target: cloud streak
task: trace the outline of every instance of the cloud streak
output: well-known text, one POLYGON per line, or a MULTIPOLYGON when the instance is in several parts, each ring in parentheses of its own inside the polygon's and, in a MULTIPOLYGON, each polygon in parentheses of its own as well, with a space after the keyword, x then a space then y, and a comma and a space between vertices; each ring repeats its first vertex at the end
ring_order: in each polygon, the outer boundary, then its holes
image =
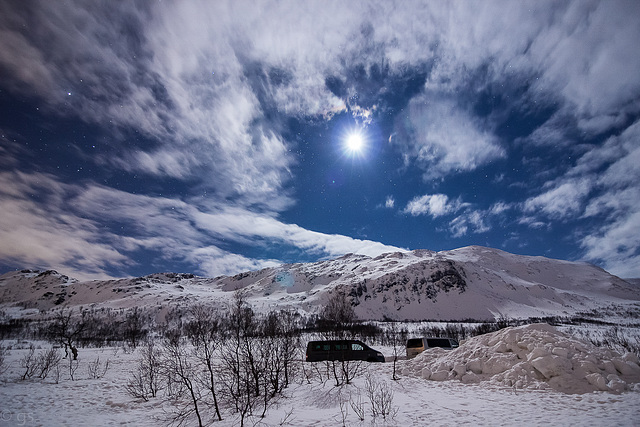
POLYGON ((350 252, 374 256, 385 252, 400 251, 405 249, 340 235, 330 235, 306 230, 296 225, 283 223, 275 218, 251 212, 239 207, 227 206, 216 212, 205 212, 179 199, 138 195, 91 184, 84 186, 60 183, 53 176, 41 174, 1 173, 0 200, 4 208, 0 223, 0 258, 26 263, 28 267, 62 268, 81 278, 108 278, 113 270, 123 272, 133 267, 144 251, 157 252, 157 267, 161 268, 161 260, 196 262, 198 273, 207 275, 234 274, 244 270, 272 266, 284 261, 276 259, 254 259, 230 252, 222 247, 232 241, 241 244, 278 244, 312 253, 319 257, 334 257, 350 252))

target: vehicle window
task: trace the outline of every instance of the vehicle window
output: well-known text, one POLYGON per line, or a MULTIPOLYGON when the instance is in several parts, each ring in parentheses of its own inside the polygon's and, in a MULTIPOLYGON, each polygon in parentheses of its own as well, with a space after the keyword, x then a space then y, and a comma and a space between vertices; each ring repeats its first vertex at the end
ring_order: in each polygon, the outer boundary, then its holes
POLYGON ((314 345, 313 343, 312 350, 315 351, 328 351, 330 350, 330 346, 329 344, 319 343, 315 343, 314 345))
POLYGON ((363 346, 359 344, 355 343, 352 343, 351 348, 354 351, 360 351, 364 350, 363 346))
POLYGON ((343 351, 347 350, 348 347, 347 344, 335 344, 334 347, 335 350, 339 351, 343 351))
POLYGON ((428 338, 427 341, 428 347, 440 347, 447 348, 451 347, 451 345, 449 339, 443 338, 428 338))
POLYGON ((409 339, 407 342, 407 348, 413 348, 422 347, 423 345, 422 339, 418 339, 420 338, 416 339, 409 339))

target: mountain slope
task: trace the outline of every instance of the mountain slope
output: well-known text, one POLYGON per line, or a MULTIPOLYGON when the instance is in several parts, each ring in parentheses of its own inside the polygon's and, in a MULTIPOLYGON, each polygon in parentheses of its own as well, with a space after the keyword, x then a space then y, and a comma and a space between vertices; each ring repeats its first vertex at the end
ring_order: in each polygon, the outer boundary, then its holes
POLYGON ((40 311, 64 305, 69 306, 127 308, 137 306, 154 307, 160 313, 178 305, 205 302, 222 306, 231 299, 235 290, 243 289, 250 303, 258 310, 291 307, 309 312, 317 311, 334 291, 346 292, 359 317, 365 319, 421 320, 425 319, 458 320, 470 318, 488 320, 501 317, 569 316, 581 312, 604 309, 615 305, 640 310, 640 295, 639 288, 592 265, 551 259, 516 255, 494 249, 472 246, 444 252, 421 250, 383 254, 375 258, 351 254, 332 260, 313 263, 287 265, 239 274, 231 277, 203 278, 185 274, 166 273, 134 278, 105 281, 78 282, 53 271, 42 272, 26 270, 0 275, 0 293, 3 309, 13 306, 40 311))

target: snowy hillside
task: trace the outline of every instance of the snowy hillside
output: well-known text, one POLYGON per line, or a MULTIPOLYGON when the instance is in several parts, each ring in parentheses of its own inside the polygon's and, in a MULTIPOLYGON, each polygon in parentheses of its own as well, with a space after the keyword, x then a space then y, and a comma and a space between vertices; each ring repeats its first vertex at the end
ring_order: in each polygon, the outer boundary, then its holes
POLYGON ((515 255, 494 249, 473 246, 445 252, 422 250, 384 254, 375 258, 350 254, 333 260, 314 263, 294 264, 243 273, 232 277, 202 278, 187 274, 163 273, 143 277, 104 281, 80 282, 50 270, 45 272, 28 270, 7 273, 0 277, 0 294, 3 310, 31 309, 35 312, 63 305, 71 306, 125 308, 137 306, 154 307, 161 313, 168 306, 185 305, 196 301, 222 305, 231 298, 235 290, 243 289, 252 305, 258 310, 280 307, 291 307, 308 312, 315 312, 335 290, 348 294, 360 319, 422 320, 427 319, 444 320, 514 318, 573 315, 616 307, 621 310, 640 311, 640 295, 639 288, 592 265, 544 258, 515 255))

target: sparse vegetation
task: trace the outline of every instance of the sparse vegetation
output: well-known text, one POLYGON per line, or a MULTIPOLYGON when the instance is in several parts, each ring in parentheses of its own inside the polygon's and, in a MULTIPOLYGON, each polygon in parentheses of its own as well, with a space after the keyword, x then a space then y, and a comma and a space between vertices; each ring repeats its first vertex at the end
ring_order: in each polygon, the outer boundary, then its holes
POLYGON ((274 399, 279 397, 300 372, 300 330, 297 316, 291 312, 273 312, 263 316, 256 314, 246 302, 242 293, 237 292, 232 305, 224 316, 205 305, 196 305, 189 310, 187 320, 165 331, 162 348, 156 348, 151 340, 142 348, 138 366, 132 373, 126 388, 132 397, 148 400, 160 396, 172 409, 169 421, 176 424, 208 424, 210 420, 221 420, 226 416, 237 417, 239 425, 244 425, 250 417, 263 418, 274 399))
POLYGON ((377 380, 370 372, 368 372, 365 381, 365 390, 370 403, 371 414, 374 419, 380 417, 386 420, 394 417, 398 410, 398 408, 393 406, 393 391, 386 382, 377 380))
POLYGON ((134 398, 140 398, 147 401, 151 398, 155 398, 163 386, 161 378, 160 363, 162 354, 155 344, 154 339, 149 339, 141 349, 141 354, 136 369, 131 371, 131 375, 125 387, 127 392, 134 398))

